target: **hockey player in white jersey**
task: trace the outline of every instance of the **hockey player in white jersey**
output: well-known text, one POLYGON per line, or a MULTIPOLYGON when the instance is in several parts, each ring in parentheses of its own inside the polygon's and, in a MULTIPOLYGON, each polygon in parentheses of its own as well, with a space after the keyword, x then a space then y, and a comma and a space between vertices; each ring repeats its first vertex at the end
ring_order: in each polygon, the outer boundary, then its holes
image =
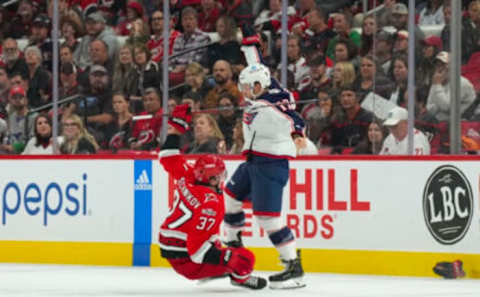
POLYGON ((269 276, 270 288, 277 289, 304 287, 303 276, 304 272, 301 263, 300 255, 296 250, 296 245, 294 235, 281 216, 282 200, 283 189, 289 179, 289 159, 296 157, 296 147, 292 137, 303 134, 304 123, 300 116, 294 111, 295 106, 291 94, 279 85, 275 79, 271 78, 269 69, 261 63, 261 57, 257 49, 258 37, 253 34, 249 34, 248 29, 243 28, 244 37, 242 49, 245 55, 248 65, 239 75, 239 88, 245 98, 246 106, 243 119, 243 130, 245 142, 243 152, 247 157, 247 161, 241 164, 227 183, 224 191, 226 210, 224 221, 227 235, 226 244, 232 246, 242 246, 241 231, 245 223, 245 215, 242 208, 243 202, 247 200, 252 202, 253 213, 259 224, 267 233, 271 242, 279 252, 281 259, 285 266, 285 271, 269 276))

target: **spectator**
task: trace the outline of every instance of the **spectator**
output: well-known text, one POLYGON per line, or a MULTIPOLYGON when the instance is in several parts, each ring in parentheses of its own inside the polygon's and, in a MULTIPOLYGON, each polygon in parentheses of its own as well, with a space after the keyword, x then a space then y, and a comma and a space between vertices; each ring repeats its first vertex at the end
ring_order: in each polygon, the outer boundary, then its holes
MULTIPOLYGON (((260 32, 263 31, 270 31, 270 34, 273 35, 277 34, 281 26, 282 8, 282 4, 281 0, 268 0, 268 7, 261 11, 256 18, 254 24, 256 31, 260 32)), ((288 6, 287 10, 287 14, 290 22, 292 18, 296 12, 294 6, 288 6)))
POLYGON ((35 15, 34 7, 32 1, 28 0, 21 0, 19 4, 17 9, 16 14, 11 22, 10 30, 7 34, 7 37, 10 37, 16 39, 28 38, 31 30, 31 26, 35 15))
MULTIPOLYGON (((408 111, 401 107, 396 107, 389 112, 385 121, 384 122, 384 126, 388 127, 390 133, 384 141, 380 154, 383 155, 408 155, 408 111)), ((430 155, 430 145, 426 136, 420 131, 414 128, 413 135, 414 135, 413 142, 414 149, 413 152, 414 155, 430 155)))
POLYGON ((138 43, 141 44, 146 44, 150 39, 150 32, 149 25, 146 21, 141 18, 137 18, 134 22, 131 23, 132 27, 130 31, 129 35, 126 41, 127 44, 134 45, 138 43))
POLYGON ((361 44, 361 38, 360 34, 356 31, 351 29, 352 23, 352 19, 351 15, 345 12, 337 13, 334 17, 334 28, 338 35, 330 40, 328 45, 327 54, 330 58, 334 59, 334 54, 335 46, 338 40, 342 38, 350 39, 357 48, 360 48, 361 44))
POLYGON ((119 92, 113 94, 112 100, 113 112, 113 121, 106 126, 106 130, 107 148, 116 151, 122 149, 128 149, 128 140, 131 133, 132 123, 132 114, 129 109, 129 99, 124 93, 119 92))
POLYGON ((135 26, 136 21, 143 18, 144 10, 142 4, 136 1, 129 1, 126 6, 126 18, 117 25, 115 29, 116 33, 121 36, 128 36, 131 34, 132 30, 135 26))
POLYGON ((221 94, 228 93, 234 96, 238 100, 235 103, 239 105, 241 102, 241 94, 233 80, 233 75, 231 66, 228 62, 223 60, 219 60, 214 64, 213 69, 213 73, 216 85, 213 89, 208 92, 204 102, 206 108, 212 108, 216 107, 220 98, 221 94))
POLYGON ((198 23, 199 29, 205 32, 211 32, 215 31, 215 28, 217 21, 221 15, 220 9, 220 5, 214 0, 201 0, 200 11, 198 15, 198 23))
MULTIPOLYGON (((8 10, 3 6, 0 6, 0 43, 3 42, 4 38, 4 37, 8 35, 10 31, 11 22, 10 22, 8 10)), ((1 54, 1 50, 0 52, 1 54)))
POLYGON ((359 57, 357 53, 358 51, 356 46, 348 39, 339 39, 336 44, 335 47, 334 54, 334 58, 335 62, 351 62, 357 70, 359 67, 359 57))
POLYGON ((75 50, 79 43, 79 39, 84 35, 84 31, 82 26, 71 18, 69 17, 65 17, 61 19, 61 28, 60 26, 61 32, 61 37, 65 40, 64 44, 68 45, 72 51, 72 52, 75 50))
POLYGON ((137 44, 133 46, 134 60, 136 67, 138 75, 138 91, 136 95, 144 95, 146 88, 155 88, 159 89, 160 85, 160 77, 161 73, 159 65, 151 59, 151 54, 147 47, 143 44, 137 44))
POLYGON ((341 110, 333 115, 330 129, 331 137, 330 145, 337 149, 343 150, 345 148, 353 148, 363 139, 367 136, 367 128, 369 124, 373 119, 373 114, 360 106, 360 102, 353 86, 347 86, 341 89, 340 96, 340 100, 341 110))
POLYGON ((217 118, 217 123, 221 131, 224 136, 227 151, 229 151, 233 143, 233 129, 237 119, 242 118, 242 112, 236 109, 237 98, 236 98, 229 94, 222 94, 218 102, 218 106, 219 110, 217 118))
POLYGON ((93 63, 85 68, 84 71, 79 74, 79 81, 83 88, 88 88, 89 79, 88 79, 91 69, 92 65, 99 65, 103 66, 107 71, 109 77, 111 78, 113 75, 113 61, 115 60, 109 58, 108 51, 108 46, 103 40, 99 39, 95 39, 90 43, 89 50, 90 61, 93 63))
MULTIPOLYGON (((34 137, 30 138, 22 154, 25 155, 48 155, 57 154, 53 150, 52 127, 52 123, 50 118, 46 115, 40 114, 35 118, 34 125, 34 137)), ((63 137, 58 137, 57 141, 60 146, 63 141, 63 137)))
POLYGON ((442 40, 437 36, 432 35, 424 40, 422 43, 422 54, 419 59, 415 79, 416 77, 417 87, 422 88, 424 87, 429 88, 431 84, 431 80, 433 76, 435 65, 436 56, 442 49, 442 40))
POLYGON ((74 52, 75 62, 76 60, 77 64, 82 70, 93 64, 90 57, 90 44, 93 40, 97 39, 101 40, 105 43, 108 50, 108 59, 113 59, 118 49, 118 44, 117 37, 112 29, 106 25, 106 21, 100 11, 96 11, 87 15, 85 20, 86 30, 87 35, 83 36, 82 39, 77 47, 74 52))
POLYGON ((213 44, 208 48, 207 53, 208 61, 207 66, 209 70, 213 70, 213 66, 217 60, 224 60, 228 62, 232 65, 233 69, 236 69, 235 73, 239 73, 242 66, 241 63, 242 63, 243 55, 240 50, 240 46, 236 39, 236 31, 237 27, 233 18, 226 16, 221 16, 216 23, 216 31, 220 37, 219 41, 213 44))
POLYGON ((273 69, 276 68, 277 62, 276 58, 272 53, 270 42, 267 36, 264 32, 260 32, 259 35, 259 42, 260 42, 259 46, 259 50, 262 56, 265 65, 269 67, 270 71, 273 72, 273 69))
MULTIPOLYGON (((450 117, 450 91, 449 76, 448 74, 449 70, 448 66, 449 62, 449 53, 442 50, 436 57, 435 71, 432 78, 432 83, 427 101, 427 110, 435 115, 436 118, 440 121, 448 121, 450 117)), ((475 91, 471 82, 462 76, 460 78, 460 97, 458 101, 460 105, 460 112, 461 114, 472 104, 476 97, 475 91)))
MULTIPOLYGON (((385 26, 392 26, 398 31, 404 30, 408 32, 408 14, 409 14, 407 6, 403 3, 395 3, 395 1, 388 1, 388 4, 383 12, 380 12, 381 14, 380 18, 383 20, 382 25, 385 26)), ((420 29, 418 26, 415 26, 415 32, 414 36, 417 43, 421 40, 425 39, 424 33, 420 29)))
POLYGON ((38 47, 34 46, 29 46, 25 51, 25 55, 26 61, 29 71, 29 87, 27 93, 29 107, 38 107, 50 102, 50 87, 51 81, 50 74, 46 71, 42 65, 42 59, 41 52, 38 47))
POLYGON ((193 112, 196 112, 200 110, 200 107, 202 99, 198 93, 190 92, 188 92, 184 94, 181 100, 181 104, 188 104, 193 112))
POLYGON ((315 98, 319 91, 326 88, 330 87, 331 83, 331 79, 327 76, 326 65, 326 60, 324 56, 320 55, 311 59, 307 61, 309 70, 309 75, 311 78, 310 82, 300 93, 300 100, 306 100, 315 98))
POLYGON ((395 104, 400 106, 404 106, 407 104, 404 100, 405 96, 405 92, 407 91, 408 75, 408 57, 404 55, 398 55, 392 60, 393 70, 392 68, 393 86, 393 90, 390 96, 389 100, 395 104))
POLYGON ((102 65, 94 65, 90 68, 89 79, 89 87, 80 98, 74 101, 72 109, 75 114, 83 116, 86 120, 87 126, 89 130, 95 137, 98 143, 102 143, 105 139, 104 131, 106 126, 113 120, 112 109, 112 93, 110 81, 107 70, 102 65))
MULTIPOLYGON (((124 44, 120 49, 114 64, 114 68, 112 82, 112 90, 117 93, 119 92, 125 94, 129 101, 141 102, 141 97, 138 92, 138 83, 139 76, 136 69, 136 66, 133 60, 133 50, 130 45, 124 44)), ((141 104, 138 105, 141 107, 141 104)))
MULTIPOLYGON (((179 37, 175 39, 173 50, 174 55, 189 49, 197 48, 208 44, 210 41, 209 35, 199 29, 198 30, 197 15, 197 11, 191 7, 185 7, 182 11, 182 16, 181 20, 184 31, 179 37)), ((176 57, 171 60, 172 71, 175 73, 184 73, 187 65, 192 62, 202 62, 206 51, 205 49, 198 49, 176 57)))
POLYGON ((368 15, 363 19, 362 23, 361 46, 359 53, 360 53, 360 56, 371 55, 376 54, 373 52, 374 46, 373 48, 374 39, 377 38, 377 33, 379 30, 376 17, 373 15, 368 15))
POLYGON ((303 36, 303 41, 302 48, 306 50, 309 49, 314 51, 319 54, 326 55, 327 50, 330 40, 336 36, 336 33, 329 28, 327 24, 327 18, 325 12, 321 8, 317 6, 310 10, 306 16, 306 19, 308 24, 308 28, 303 36))
POLYGON ((393 53, 396 54, 403 54, 408 55, 408 41, 409 35, 408 31, 405 30, 401 30, 396 32, 394 36, 394 40, 393 53))
MULTIPOLYGON (((288 36, 287 47, 287 52, 288 62, 287 69, 294 74, 294 89, 301 92, 307 86, 311 83, 310 70, 307 65, 305 57, 302 56, 300 45, 300 37, 292 34, 288 36)), ((278 69, 281 69, 281 65, 278 65, 278 69)))
POLYGON ((193 99, 198 99, 200 103, 203 103, 204 99, 207 94, 212 88, 207 79, 205 75, 205 70, 199 63, 193 62, 188 65, 185 72, 185 78, 186 92, 188 92, 196 94, 195 97, 189 97, 193 99))
POLYGON ((62 135, 64 140, 60 147, 60 152, 63 154, 95 154, 99 147, 94 137, 88 132, 79 116, 75 114, 71 114, 62 118, 62 135))
POLYGON ((386 137, 388 133, 387 129, 383 126, 381 121, 375 118, 368 126, 367 138, 360 142, 353 150, 352 154, 366 154, 377 155, 380 153, 383 143, 383 142, 386 137))
POLYGON ((427 0, 426 4, 420 11, 418 19, 418 23, 420 26, 429 25, 444 25, 445 21, 443 11, 442 0, 427 0))
POLYGON ((326 135, 325 132, 330 125, 332 114, 336 113, 338 108, 338 104, 334 104, 333 100, 331 96, 326 89, 319 89, 317 95, 318 101, 309 104, 304 107, 301 112, 302 117, 305 119, 307 126, 307 132, 306 134, 310 140, 311 140, 315 143, 328 143, 330 139, 322 139, 323 135, 328 138, 328 132, 326 135))
POLYGON ((353 84, 356 78, 356 75, 354 65, 350 62, 340 62, 335 64, 333 71, 333 75, 332 84, 333 88, 332 91, 339 93, 342 88, 348 85, 349 85, 353 84))
MULTIPOLYGON (((1 65, 0 66, 0 118, 4 120, 7 116, 7 111, 9 107, 9 99, 10 81, 8 78, 7 72, 5 66, 1 65)), ((0 137, 0 143, 1 141, 2 137, 1 139, 0 137)))
POLYGON ((385 31, 380 31, 376 36, 376 46, 375 51, 377 59, 379 64, 382 68, 384 73, 388 72, 391 66, 391 61, 393 50, 393 35, 385 31))
MULTIPOLYGON (((147 46, 151 53, 153 61, 158 63, 162 60, 163 56, 163 21, 164 23, 163 12, 160 10, 156 10, 152 15, 150 20, 151 26, 151 32, 152 34, 149 41, 147 42, 147 46)), ((173 18, 170 18, 169 23, 170 30, 169 33, 169 55, 173 54, 173 46, 176 39, 181 33, 174 29, 173 23, 173 18)))
POLYGON ((6 145, 3 146, 2 149, 11 153, 21 153, 23 150, 28 139, 33 136, 34 130, 34 120, 38 114, 34 113, 29 113, 29 111, 25 89, 22 86, 18 85, 12 87, 10 91, 10 101, 12 107, 7 119, 8 132, 6 145))
POLYGON ((223 2, 226 15, 234 18, 236 22, 240 27, 244 24, 253 24, 254 20, 253 10, 252 5, 252 0, 245 0, 241 1, 235 0, 228 0, 223 2))
POLYGON ((244 144, 243 130, 242 125, 242 119, 238 117, 233 128, 232 141, 232 145, 228 154, 235 155, 240 155, 242 152, 244 144))
POLYGON ((392 90, 393 84, 383 73, 381 68, 378 68, 376 59, 372 56, 366 56, 361 58, 360 73, 356 80, 354 84, 357 91, 358 99, 362 102, 366 95, 371 92, 375 93, 385 98, 389 98, 392 90))
POLYGON ((160 95, 157 89, 153 88, 147 88, 143 97, 143 104, 145 111, 140 113, 139 115, 151 115, 151 119, 145 119, 136 121, 133 126, 131 138, 129 140, 130 148, 134 150, 150 150, 156 148, 160 144, 158 140, 161 131, 163 114, 162 104, 160 95))
POLYGON ((12 75, 14 73, 20 73, 27 78, 29 71, 27 65, 25 61, 21 55, 21 53, 18 47, 18 44, 16 40, 11 38, 6 38, 3 43, 3 61, 6 67, 7 73, 8 75, 12 75))
POLYGON ((69 45, 64 43, 65 44, 60 45, 59 52, 59 54, 60 64, 69 63, 70 63, 75 66, 76 69, 77 67, 77 66, 74 60, 73 54, 73 50, 71 49, 69 45))
POLYGON ((41 55, 43 66, 45 70, 51 71, 52 67, 53 51, 53 45, 52 41, 49 37, 51 22, 47 15, 42 14, 38 14, 33 21, 31 29, 31 34, 29 38, 29 46, 35 46, 39 48, 41 55))
POLYGON ((70 96, 76 95, 80 93, 79 86, 77 79, 77 71, 75 66, 71 63, 63 63, 60 67, 59 75, 60 77, 59 98, 63 99, 70 96))
POLYGON ((187 149, 186 153, 192 154, 207 153, 219 154, 226 153, 226 150, 224 137, 217 123, 213 117, 210 114, 202 113, 195 116, 193 123, 194 140, 187 149))

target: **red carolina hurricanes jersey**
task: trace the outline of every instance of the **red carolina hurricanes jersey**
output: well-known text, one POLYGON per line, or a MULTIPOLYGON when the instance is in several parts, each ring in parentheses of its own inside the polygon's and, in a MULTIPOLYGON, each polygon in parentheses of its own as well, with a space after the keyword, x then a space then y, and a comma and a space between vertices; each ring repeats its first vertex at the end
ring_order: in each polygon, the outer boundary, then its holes
POLYGON ((185 158, 177 153, 177 150, 166 150, 159 153, 161 156, 160 162, 168 173, 172 175, 176 183, 174 191, 174 201, 166 219, 161 226, 159 236, 160 247, 162 251, 162 256, 166 258, 175 258, 190 257, 193 262, 202 263, 205 255, 218 238, 221 223, 224 216, 224 205, 223 194, 219 194, 208 187, 200 185, 194 184, 194 180, 193 167, 186 162, 185 158), (174 155, 167 155, 174 152, 174 155))

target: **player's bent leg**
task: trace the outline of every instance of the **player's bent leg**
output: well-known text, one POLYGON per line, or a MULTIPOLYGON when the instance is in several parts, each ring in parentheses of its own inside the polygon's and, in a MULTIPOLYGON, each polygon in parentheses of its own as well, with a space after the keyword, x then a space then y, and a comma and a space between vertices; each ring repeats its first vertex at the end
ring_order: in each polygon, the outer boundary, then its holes
POLYGON ((255 261, 255 257, 253 253, 249 250, 242 247, 240 248, 228 248, 225 253, 224 258, 227 267, 231 268, 231 284, 235 286, 242 287, 255 290, 263 289, 267 284, 266 279, 256 276, 251 275, 254 265, 255 261))
POLYGON ((304 287, 303 277, 304 273, 301 262, 300 254, 296 252, 295 238, 292 232, 283 222, 280 218, 263 216, 257 218, 260 226, 265 230, 266 230, 272 243, 279 252, 281 261, 285 268, 282 272, 270 276, 269 279, 271 289, 276 289, 297 288, 304 287))

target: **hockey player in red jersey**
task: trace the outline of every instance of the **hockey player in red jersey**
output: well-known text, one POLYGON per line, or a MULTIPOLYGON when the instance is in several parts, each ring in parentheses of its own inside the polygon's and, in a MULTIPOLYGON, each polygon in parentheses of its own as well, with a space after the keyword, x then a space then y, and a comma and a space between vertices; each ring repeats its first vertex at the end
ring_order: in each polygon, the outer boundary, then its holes
POLYGON ((215 155, 203 155, 199 157, 193 166, 186 161, 185 157, 179 154, 180 135, 186 131, 191 121, 191 115, 189 105, 180 105, 175 108, 169 121, 168 135, 160 153, 160 162, 165 169, 176 181, 173 204, 167 217, 161 226, 159 234, 160 249, 162 257, 166 258, 176 272, 191 280, 199 280, 226 276, 230 277, 232 285, 253 289, 263 289, 267 283, 265 279, 251 275, 255 260, 254 254, 245 248, 222 247, 218 237, 221 223, 224 215, 224 201, 221 187, 226 174, 225 165, 222 159, 215 155))

